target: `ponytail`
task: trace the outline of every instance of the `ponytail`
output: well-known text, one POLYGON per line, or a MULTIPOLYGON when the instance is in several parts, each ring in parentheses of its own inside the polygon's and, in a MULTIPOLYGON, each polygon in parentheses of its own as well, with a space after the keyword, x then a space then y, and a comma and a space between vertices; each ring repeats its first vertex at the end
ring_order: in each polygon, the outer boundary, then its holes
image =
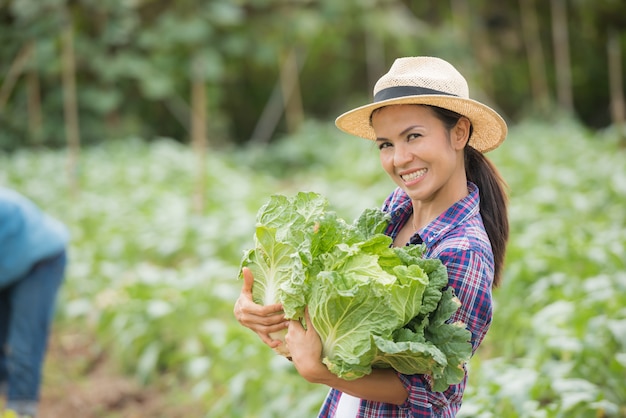
MULTIPOLYGON (((464 149, 465 168, 467 180, 477 185, 480 193, 480 213, 491 245, 494 258, 494 288, 501 284, 507 242, 509 233, 509 228, 507 208, 507 197, 505 191, 505 183, 495 166, 480 152, 467 144, 464 149)), ((435 106, 424 105, 433 110, 434 114, 444 123, 448 130, 454 128, 462 115, 453 111, 435 106)), ((472 132, 472 127, 470 126, 470 139, 472 132)))
POLYGON ((464 151, 465 159, 465 168, 468 181, 476 184, 480 192, 480 211, 486 231, 490 241, 494 257, 494 287, 498 286, 501 282, 507 242, 509 233, 509 227, 507 211, 507 197, 505 191, 505 183, 495 166, 480 152, 467 144, 464 151))

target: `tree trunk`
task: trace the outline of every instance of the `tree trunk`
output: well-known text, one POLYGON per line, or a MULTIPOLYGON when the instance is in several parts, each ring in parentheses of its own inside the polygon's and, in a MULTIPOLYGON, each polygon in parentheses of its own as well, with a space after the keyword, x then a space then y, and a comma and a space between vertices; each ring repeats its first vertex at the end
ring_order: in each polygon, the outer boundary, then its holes
POLYGON ((366 61, 367 75, 369 84, 368 85, 372 90, 379 77, 384 73, 386 65, 385 61, 384 44, 380 38, 368 27, 365 27, 366 55, 366 61))
POLYGON ((544 55, 539 34, 539 28, 537 15, 534 0, 519 0, 520 6, 520 13, 523 36, 529 63, 530 84, 533 100, 540 109, 546 108, 549 101, 549 97, 544 55))
POLYGON ((23 71, 28 61, 32 55, 33 44, 30 42, 21 48, 12 64, 11 65, 2 85, 0 88, 0 112, 2 112, 11 94, 16 83, 23 71))
POLYGON ((40 144, 42 137, 42 116, 41 105, 40 86, 36 61, 36 46, 34 41, 30 41, 32 45, 31 52, 32 50, 30 67, 27 74, 28 107, 28 123, 30 138, 33 143, 40 144))
POLYGON ((255 127, 250 139, 251 144, 252 143, 268 144, 279 122, 284 109, 281 94, 280 79, 275 85, 268 101, 264 107, 263 111, 255 126, 255 127))
POLYGON ((608 31, 607 49, 608 55, 608 64, 610 96, 610 104, 612 121, 613 125, 622 126, 626 123, 626 107, 624 93, 622 65, 622 55, 619 34, 618 30, 613 29, 608 31))
POLYGON ((497 57, 488 35, 488 32, 484 24, 484 20, 477 16, 474 8, 469 7, 466 2, 455 0, 455 14, 462 13, 464 8, 467 15, 468 22, 466 26, 469 43, 471 48, 474 52, 478 68, 475 73, 481 75, 480 84, 484 92, 485 97, 489 97, 493 98, 495 96, 494 63, 497 57))
POLYGON ((555 65, 556 79, 557 99, 560 106, 573 115, 574 109, 572 87, 569 42, 569 36, 567 22, 567 12, 565 0, 551 0, 552 31, 555 65))
POLYGON ((204 210, 204 205, 206 194, 206 173, 207 135, 207 113, 206 84, 203 69, 199 64, 200 60, 194 59, 192 63, 191 118, 191 137, 192 146, 196 159, 196 183, 193 198, 193 208, 196 213, 202 213, 204 210))
POLYGON ((68 149, 68 164, 67 166, 69 178, 70 190, 74 196, 79 192, 78 170, 80 151, 79 119, 76 94, 76 76, 73 34, 73 25, 70 20, 62 31, 62 72, 65 126, 68 149))
MULTIPOLYGON (((282 60, 280 66, 281 69, 279 78, 275 85, 259 119, 256 124, 250 139, 251 143, 265 144, 269 143, 283 113, 287 111, 287 104, 294 88, 294 80, 292 74, 291 76, 283 69, 284 65, 282 60)), ((295 76, 297 81, 299 72, 303 64, 304 59, 296 60, 297 66, 295 76)), ((300 109, 299 111, 301 115, 299 118, 303 120, 299 86, 297 86, 298 90, 297 96, 300 109)))
POLYGON ((288 53, 282 55, 280 70, 280 79, 288 132, 293 133, 298 130, 304 118, 299 80, 299 68, 295 48, 291 48, 288 53))

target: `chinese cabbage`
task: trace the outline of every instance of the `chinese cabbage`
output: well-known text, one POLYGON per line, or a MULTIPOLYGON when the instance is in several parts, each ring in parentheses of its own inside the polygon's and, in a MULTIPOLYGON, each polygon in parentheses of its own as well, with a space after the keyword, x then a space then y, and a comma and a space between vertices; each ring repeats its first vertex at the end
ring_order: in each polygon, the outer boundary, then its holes
MULTIPOLYGON (((259 210, 253 248, 244 253, 241 266, 250 268, 254 276, 253 300, 260 304, 282 303, 286 318, 302 320, 306 305, 313 324, 321 339, 323 347, 322 360, 331 372, 346 380, 356 379, 370 373, 376 367, 390 367, 404 374, 427 374, 431 376, 434 390, 441 391, 464 378, 464 366, 471 354, 470 334, 463 324, 450 324, 446 322, 460 305, 451 288, 447 288, 447 271, 439 259, 423 259, 424 245, 392 247, 392 239, 384 234, 390 216, 379 209, 366 209, 353 223, 348 223, 328 209, 328 201, 319 194, 301 192, 292 197, 275 195, 259 210)), ((280 354, 289 355, 282 344, 280 354)), ((273 335, 272 338, 284 339, 284 335, 273 335)))

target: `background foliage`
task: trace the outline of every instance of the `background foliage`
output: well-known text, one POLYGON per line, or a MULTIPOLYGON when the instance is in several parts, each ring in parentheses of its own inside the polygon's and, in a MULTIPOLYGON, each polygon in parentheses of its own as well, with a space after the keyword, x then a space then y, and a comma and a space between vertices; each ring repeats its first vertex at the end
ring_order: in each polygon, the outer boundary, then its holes
MULTIPOLYGON (((281 111, 281 69, 286 69, 293 54, 299 67, 295 90, 300 93, 301 110, 309 117, 327 119, 368 98, 375 80, 387 69, 395 57, 403 55, 438 55, 451 61, 468 76, 474 96, 485 99, 513 122, 530 113, 550 114, 543 101, 557 102, 557 51, 569 50, 569 87, 573 92, 573 111, 587 126, 604 127, 611 123, 610 89, 624 91, 624 85, 609 86, 607 40, 614 39, 620 53, 626 40, 626 3, 616 0, 529 0, 418 2, 402 0, 296 0, 213 0, 205 2, 152 0, 0 0, 0 84, 4 84, 5 104, 0 99, 0 147, 11 150, 26 144, 57 146, 65 142, 63 72, 66 63, 64 33, 72 31, 80 131, 83 143, 98 143, 106 139, 138 136, 149 140, 166 136, 185 143, 191 135, 192 83, 199 80, 205 93, 208 139, 214 146, 275 138, 272 133, 292 132, 281 111), (566 40, 553 42, 554 4, 564 5, 566 40), (262 125, 269 125, 269 134, 258 135, 262 125), (12 69, 24 57, 21 70, 13 73, 12 69)), ((618 59, 626 69, 626 54, 620 54, 618 59)))

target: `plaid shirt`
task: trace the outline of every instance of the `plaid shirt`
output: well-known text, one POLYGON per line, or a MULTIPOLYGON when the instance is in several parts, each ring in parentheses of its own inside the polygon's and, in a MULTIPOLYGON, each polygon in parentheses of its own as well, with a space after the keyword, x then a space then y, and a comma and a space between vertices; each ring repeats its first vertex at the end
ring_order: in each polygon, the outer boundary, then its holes
MULTIPOLYGON (((425 243, 426 247, 425 257, 441 259, 448 271, 449 280, 448 284, 453 287, 462 304, 461 308, 451 317, 450 322, 463 321, 472 334, 473 352, 478 348, 490 325, 492 316, 492 297, 491 290, 494 273, 494 264, 492 251, 479 210, 479 190, 473 183, 468 183, 469 195, 456 203, 427 226, 416 233, 411 239, 410 243, 425 243)), ((462 396, 467 382, 467 374, 462 382, 450 386, 445 392, 432 392, 430 377, 426 375, 405 375, 397 374, 409 393, 406 403, 400 406, 391 404, 361 400, 357 418, 374 417, 379 418, 414 417, 454 417, 461 407, 462 396)), ((385 201, 383 210, 391 214, 391 221, 386 234, 394 238, 409 219, 413 210, 411 200, 399 187, 385 201)), ((319 414, 319 418, 336 418, 335 413, 341 394, 338 390, 331 389, 319 414)))

